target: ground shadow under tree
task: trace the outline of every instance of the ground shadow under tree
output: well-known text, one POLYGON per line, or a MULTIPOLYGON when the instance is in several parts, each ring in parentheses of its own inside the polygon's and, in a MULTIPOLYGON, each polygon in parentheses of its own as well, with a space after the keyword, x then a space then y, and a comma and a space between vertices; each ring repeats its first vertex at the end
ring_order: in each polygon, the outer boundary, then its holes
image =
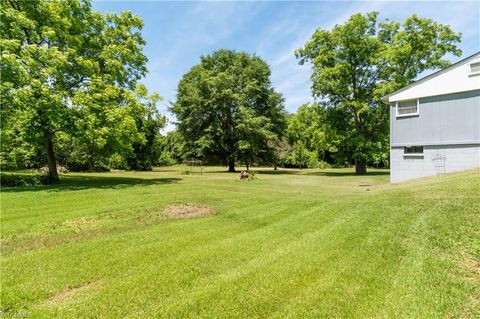
POLYGON ((376 171, 378 170, 371 171, 367 171, 367 173, 362 175, 357 175, 354 171, 350 172, 346 172, 324 171, 309 171, 300 169, 296 170, 283 169, 281 170, 260 170, 256 171, 254 170, 256 174, 279 175, 294 175, 317 176, 337 177, 348 176, 374 176, 389 175, 389 171, 376 171))
POLYGON ((46 185, 7 187, 2 187, 2 192, 7 193, 12 193, 30 191, 51 191, 55 192, 60 191, 69 191, 91 189, 117 189, 135 186, 146 186, 177 183, 177 182, 181 181, 181 178, 147 178, 125 177, 107 176, 63 175, 59 183, 50 185, 46 185))

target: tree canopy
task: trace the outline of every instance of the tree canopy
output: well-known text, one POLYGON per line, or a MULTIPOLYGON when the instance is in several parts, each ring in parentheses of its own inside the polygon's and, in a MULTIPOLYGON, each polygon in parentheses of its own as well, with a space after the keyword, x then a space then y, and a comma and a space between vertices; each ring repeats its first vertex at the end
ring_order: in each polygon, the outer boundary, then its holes
POLYGON ((269 141, 282 135, 285 125, 285 115, 282 96, 273 89, 269 78, 271 73, 270 69, 267 63, 257 56, 229 50, 219 50, 211 54, 201 57, 201 62, 190 69, 183 77, 178 86, 177 97, 171 108, 178 121, 177 128, 184 138, 186 151, 190 156, 229 164, 229 171, 235 171, 235 160, 240 159, 247 165, 257 158, 265 160, 271 155, 269 148, 269 141))
MULTIPOLYGON (((145 42, 140 33, 143 23, 141 19, 129 12, 118 14, 103 14, 93 11, 89 1, 77 0, 30 1, 10 0, 3 1, 0 13, 2 82, 0 91, 2 103, 2 140, 7 142, 26 143, 37 147, 41 145, 48 161, 50 181, 58 180, 56 165, 55 144, 62 138, 76 139, 84 148, 89 162, 96 155, 104 153, 110 154, 125 149, 133 153, 133 144, 138 143, 144 144, 147 138, 143 131, 139 130, 141 119, 156 116, 151 104, 159 98, 155 95, 149 97, 144 88, 138 85, 138 80, 145 76, 147 59, 142 51, 145 42)), ((2 148, 2 156, 7 156, 2 148)))
POLYGON ((295 51, 301 65, 307 63, 312 64, 312 94, 331 110, 329 124, 336 139, 340 139, 339 149, 340 155, 350 154, 356 165, 356 173, 365 174, 367 161, 378 160, 388 152, 388 106, 381 101, 381 97, 412 82, 423 72, 427 70, 446 67, 450 62, 443 58, 448 52, 459 56, 462 52, 455 46, 460 40, 460 34, 454 33, 449 26, 440 24, 432 20, 413 15, 401 23, 389 21, 378 22, 378 13, 355 14, 344 24, 335 26, 332 30, 317 29, 304 47, 295 51))

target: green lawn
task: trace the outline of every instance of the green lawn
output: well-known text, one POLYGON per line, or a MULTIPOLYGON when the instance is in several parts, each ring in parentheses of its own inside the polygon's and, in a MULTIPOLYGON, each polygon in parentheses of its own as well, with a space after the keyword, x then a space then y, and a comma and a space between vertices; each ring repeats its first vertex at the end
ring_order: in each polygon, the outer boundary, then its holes
POLYGON ((214 318, 479 318, 480 311, 480 171, 476 170, 390 186, 387 170, 372 170, 369 176, 354 176, 351 170, 259 170, 254 181, 240 182, 237 174, 223 173, 224 168, 211 168, 203 175, 181 175, 178 168, 161 168, 151 172, 123 172, 65 175, 62 185, 2 188, 1 209, 2 258, 1 263, 1 316, 61 317, 214 318), (216 210, 217 215, 185 219, 168 219, 163 213, 164 207, 174 203, 207 204, 216 210))

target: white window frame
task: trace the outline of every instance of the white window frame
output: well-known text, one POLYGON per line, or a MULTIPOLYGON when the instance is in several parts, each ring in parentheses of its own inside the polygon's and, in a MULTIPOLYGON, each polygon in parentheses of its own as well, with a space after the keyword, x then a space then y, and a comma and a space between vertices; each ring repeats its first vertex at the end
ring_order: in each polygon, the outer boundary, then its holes
POLYGON ((473 76, 480 75, 480 70, 478 71, 473 71, 471 70, 473 65, 479 65, 480 63, 478 60, 477 62, 473 62, 469 64, 470 69, 469 76, 473 76))
POLYGON ((419 157, 423 158, 424 156, 424 146, 422 145, 411 145, 409 146, 404 146, 403 151, 403 157, 419 157), (422 153, 405 153, 405 149, 409 147, 422 147, 422 153))
POLYGON ((420 107, 419 99, 412 99, 408 100, 398 101, 396 103, 396 116, 397 118, 402 117, 406 117, 417 116, 419 115, 419 111, 420 107), (415 100, 416 100, 417 106, 417 111, 414 113, 403 114, 399 114, 399 103, 404 102, 411 101, 415 100))

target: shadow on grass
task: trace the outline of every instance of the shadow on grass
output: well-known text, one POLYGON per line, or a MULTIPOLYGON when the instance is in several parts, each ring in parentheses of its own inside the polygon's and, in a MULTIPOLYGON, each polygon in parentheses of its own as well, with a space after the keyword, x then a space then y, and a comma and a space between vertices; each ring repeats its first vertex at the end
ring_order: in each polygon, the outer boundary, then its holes
POLYGON ((272 170, 271 171, 263 170, 255 171, 256 174, 279 175, 294 175, 317 176, 337 177, 348 176, 376 176, 389 175, 389 171, 370 171, 363 175, 358 175, 353 171, 346 172, 324 171, 313 171, 292 170, 287 170, 283 169, 278 171, 272 170))
POLYGON ((258 170, 252 169, 255 173, 256 174, 275 175, 297 175, 303 173, 301 170, 290 170, 286 169, 276 170, 258 170))
POLYGON ((344 176, 377 176, 390 175, 389 171, 371 171, 366 174, 357 175, 355 172, 308 172, 303 175, 320 176, 341 177, 344 176))
POLYGON ((2 187, 1 193, 12 193, 28 191, 66 191, 92 189, 118 189, 136 186, 145 186, 166 184, 170 184, 178 182, 182 179, 178 178, 161 178, 147 179, 127 177, 80 176, 74 176, 62 175, 60 184, 46 185, 7 187, 2 187))
POLYGON ((151 170, 154 172, 166 173, 169 172, 177 172, 175 173, 181 172, 182 169, 180 168, 161 167, 160 167, 155 167, 151 170))

